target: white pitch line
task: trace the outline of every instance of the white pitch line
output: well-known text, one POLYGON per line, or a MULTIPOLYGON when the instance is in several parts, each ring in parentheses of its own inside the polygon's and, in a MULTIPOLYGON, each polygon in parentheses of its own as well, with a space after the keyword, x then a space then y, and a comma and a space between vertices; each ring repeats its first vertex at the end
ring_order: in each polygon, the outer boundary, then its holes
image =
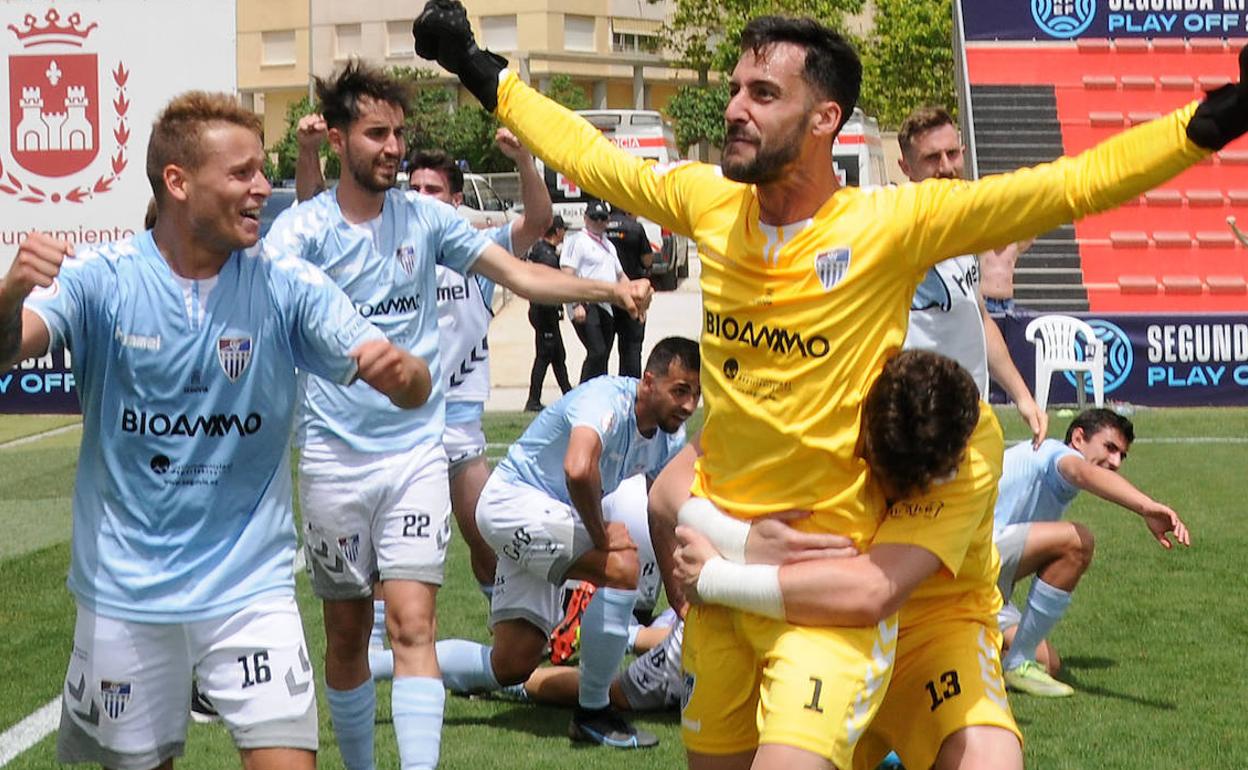
POLYGON ((41 440, 63 434, 73 430, 77 430, 82 428, 82 422, 72 424, 53 429, 36 434, 0 443, 0 450, 37 442, 41 440))
POLYGON ((61 697, 54 699, 0 735, 0 767, 4 766, 55 730, 59 722, 61 707, 61 697))
MULTIPOLYGON (((1235 445, 1248 444, 1248 437, 1142 437, 1135 440, 1132 445, 1149 444, 1226 444, 1235 445)), ((1019 439, 1017 440, 1007 440, 1006 444, 1010 446, 1024 442, 1028 439, 1019 439)))

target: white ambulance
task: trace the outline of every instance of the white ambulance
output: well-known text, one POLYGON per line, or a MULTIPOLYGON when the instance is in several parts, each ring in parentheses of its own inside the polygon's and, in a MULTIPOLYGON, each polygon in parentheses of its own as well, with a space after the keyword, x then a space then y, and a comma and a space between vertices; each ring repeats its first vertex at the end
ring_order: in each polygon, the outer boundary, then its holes
MULTIPOLYGON (((578 113, 602 131, 607 138, 630 154, 664 163, 680 160, 673 131, 658 111, 605 109, 601 110, 583 110, 578 113)), ((651 273, 657 289, 675 289, 679 278, 687 277, 690 243, 687 238, 661 228, 658 224, 639 217, 656 254, 651 273)), ((581 190, 576 183, 538 161, 539 169, 543 174, 551 194, 554 212, 562 217, 570 229, 580 229, 583 225, 584 211, 592 196, 581 190)))
POLYGON ((836 139, 833 149, 833 163, 841 185, 870 187, 889 184, 879 126, 875 118, 867 117, 860 108, 856 108, 836 139))

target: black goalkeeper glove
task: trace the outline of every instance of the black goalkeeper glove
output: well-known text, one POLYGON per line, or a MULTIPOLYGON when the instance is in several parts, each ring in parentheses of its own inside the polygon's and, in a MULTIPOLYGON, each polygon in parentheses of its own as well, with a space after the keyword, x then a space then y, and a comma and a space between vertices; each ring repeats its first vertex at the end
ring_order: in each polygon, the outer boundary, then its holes
POLYGON ((441 67, 458 76, 461 82, 481 103, 492 114, 497 107, 498 74, 507 66, 507 59, 477 46, 464 6, 457 0, 428 0, 423 10, 412 25, 415 52, 424 59, 436 61, 441 67))
POLYGON ((1239 82, 1226 85, 1207 93, 1204 101, 1196 110, 1187 127, 1187 135, 1196 144, 1208 150, 1220 150, 1233 140, 1248 132, 1248 45, 1239 52, 1239 82))

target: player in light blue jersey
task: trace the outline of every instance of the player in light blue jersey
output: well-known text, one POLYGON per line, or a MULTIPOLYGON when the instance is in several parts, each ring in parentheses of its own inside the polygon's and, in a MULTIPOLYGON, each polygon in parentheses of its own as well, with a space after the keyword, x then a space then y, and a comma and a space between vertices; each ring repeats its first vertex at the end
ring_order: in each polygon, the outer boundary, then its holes
POLYGON ((1036 575, 1020 618, 1011 604, 1002 611, 1001 624, 1009 649, 1002 661, 1007 686, 1037 696, 1058 697, 1073 695, 1073 689, 1053 677, 1037 660, 1037 650, 1069 606, 1074 588, 1092 561, 1094 546, 1092 532, 1083 524, 1060 520, 1081 489, 1140 514, 1154 539, 1164 548, 1172 548, 1169 537, 1188 547, 1191 538, 1185 524, 1171 508, 1150 498, 1117 473, 1135 437, 1131 420, 1106 409, 1091 409, 1080 414, 1068 428, 1064 443, 1049 438, 1035 451, 1024 443, 1007 449, 994 516, 994 539, 1001 556, 999 587, 1007 602, 1012 597, 1015 581, 1032 573, 1036 575))
POLYGON ((85 424, 74 495, 69 587, 78 602, 75 639, 64 690, 58 753, 62 762, 93 762, 124 770, 171 767, 185 740, 192 675, 217 706, 249 769, 313 768, 318 732, 311 672, 294 595, 294 545, 288 448, 298 387, 295 367, 338 382, 361 380, 398 408, 418 406, 432 390, 429 370, 420 360, 385 340, 321 271, 295 258, 262 255, 257 248, 259 210, 271 188, 264 178, 260 120, 226 95, 191 92, 172 100, 153 125, 146 163, 159 213, 154 231, 76 254, 69 244, 35 233, 24 240, 0 290, 0 365, 62 347, 71 350, 85 424))
MULTIPOLYGON (((446 387, 447 413, 444 446, 448 456, 452 510, 469 549, 473 573, 487 598, 492 590, 495 566, 495 555, 476 529, 475 516, 477 502, 489 474, 481 420, 490 390, 490 378, 487 330, 493 316, 494 284, 482 275, 467 277, 439 267, 438 312, 440 351, 446 387)), ((530 153, 508 129, 499 128, 494 139, 500 151, 517 165, 523 213, 516 219, 485 231, 486 235, 510 253, 523 256, 544 233, 553 219, 550 195, 530 153)), ((411 188, 456 207, 463 203, 464 174, 451 157, 441 150, 425 150, 412 153, 409 166, 411 188)))
POLYGON ((638 553, 624 523, 603 521, 602 500, 629 477, 641 472, 652 480, 685 443, 683 426, 700 399, 699 354, 696 341, 674 337, 660 341, 651 353, 642 379, 602 376, 581 385, 541 412, 491 475, 476 510, 478 527, 499 556, 492 602, 493 647, 456 639, 438 642, 438 654, 448 687, 457 692, 487 691, 525 681, 539 663, 553 627, 562 615, 558 596, 564 580, 584 580, 599 586, 582 617, 579 704, 570 728, 571 737, 626 749, 656 744, 655 736, 636 729, 609 707, 609 687, 623 657, 639 579, 638 553))
POLYGON ((444 695, 433 644, 436 589, 442 582, 450 516, 446 457, 442 447, 445 407, 444 364, 438 355, 436 264, 464 274, 472 270, 525 296, 552 303, 574 297, 613 302, 636 312, 649 302, 649 284, 580 281, 516 259, 459 218, 451 207, 423 195, 393 189, 400 158, 404 155, 404 113, 409 93, 400 81, 354 61, 316 86, 330 147, 341 158, 343 173, 337 186, 281 214, 265 240, 266 248, 293 253, 324 269, 357 306, 392 341, 429 361, 434 384, 429 401, 419 410, 402 414, 364 390, 307 377, 300 429, 299 485, 314 588, 323 600, 327 633, 326 666, 327 698, 344 763, 351 770, 372 769, 375 696, 368 660, 368 641, 373 622, 372 589, 377 577, 382 581, 395 670, 391 707, 403 770, 437 765, 444 695))

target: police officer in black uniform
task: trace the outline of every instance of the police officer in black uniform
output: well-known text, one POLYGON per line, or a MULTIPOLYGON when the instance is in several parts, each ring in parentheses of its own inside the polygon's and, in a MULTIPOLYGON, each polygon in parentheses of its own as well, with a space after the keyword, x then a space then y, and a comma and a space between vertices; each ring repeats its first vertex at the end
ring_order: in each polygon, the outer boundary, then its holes
MULTIPOLYGON (((613 207, 607 225, 605 235, 615 246, 620 263, 629 280, 647 277, 654 258, 653 248, 643 226, 629 213, 617 207, 613 207)), ((644 320, 637 320, 613 307, 616 334, 618 338, 619 375, 640 378, 642 373, 642 347, 645 329, 644 320)))
MULTIPOLYGON (((541 394, 547 367, 553 368, 557 383, 564 394, 572 389, 566 366, 566 352, 561 334, 560 323, 563 313, 562 306, 545 304, 530 303, 528 318, 535 331, 535 358, 531 373, 529 394, 524 411, 538 412, 542 411, 541 394)), ((543 237, 536 242, 529 252, 528 259, 559 270, 558 246, 562 243, 567 227, 561 216, 555 215, 549 228, 543 237)))

